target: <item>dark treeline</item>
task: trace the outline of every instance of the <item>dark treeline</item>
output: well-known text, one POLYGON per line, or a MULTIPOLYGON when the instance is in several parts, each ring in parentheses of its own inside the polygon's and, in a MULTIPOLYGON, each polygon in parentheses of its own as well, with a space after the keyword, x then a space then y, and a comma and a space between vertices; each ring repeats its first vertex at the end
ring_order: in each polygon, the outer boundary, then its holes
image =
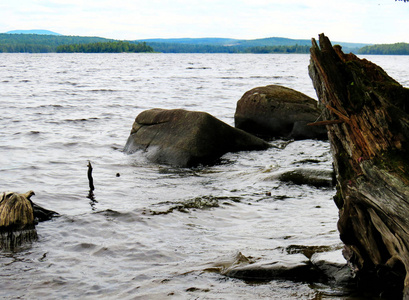
POLYGON ((177 43, 173 43, 147 42, 156 52, 167 53, 238 53, 242 52, 240 48, 235 46, 212 45, 200 44, 177 43))
POLYGON ((298 45, 286 46, 282 45, 278 46, 259 46, 251 47, 240 45, 227 46, 221 45, 192 44, 182 43, 167 43, 149 42, 148 45, 152 46, 156 52, 167 53, 309 53, 310 46, 302 45, 298 45))
POLYGON ((56 52, 56 48, 61 45, 91 43, 115 41, 113 40, 96 37, 63 36, 48 35, 28 34, 0 34, 0 52, 7 53, 7 52, 14 53, 39 53, 56 52))
POLYGON ((310 47, 311 46, 301 45, 295 45, 291 46, 265 46, 251 47, 246 49, 245 52, 250 53, 309 53, 310 47))
POLYGON ((56 48, 56 53, 125 53, 123 52, 131 53, 150 52, 154 52, 153 48, 145 44, 145 42, 136 44, 128 42, 120 41, 113 42, 102 42, 83 44, 79 44, 61 45, 56 48))
POLYGON ((368 46, 362 47, 364 48, 359 49, 358 53, 361 54, 370 54, 391 55, 409 55, 409 44, 405 43, 396 43, 394 44, 380 44, 368 46))

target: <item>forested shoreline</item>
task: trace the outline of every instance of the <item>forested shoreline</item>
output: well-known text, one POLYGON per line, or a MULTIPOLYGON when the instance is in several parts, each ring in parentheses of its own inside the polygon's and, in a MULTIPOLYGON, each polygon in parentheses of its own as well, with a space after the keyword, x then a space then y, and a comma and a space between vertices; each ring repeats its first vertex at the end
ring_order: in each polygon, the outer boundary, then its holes
MULTIPOLYGON (((294 44, 289 45, 277 44, 271 43, 272 39, 281 40, 278 38, 270 38, 270 45, 263 45, 269 39, 251 40, 229 45, 215 43, 211 44, 189 42, 143 41, 122 41, 97 37, 66 36, 56 35, 26 34, 6 34, 4 33, 0 35, 0 53, 97 53, 146 52, 177 53, 287 53, 309 53, 310 46, 305 44, 303 40, 298 40, 280 39, 290 41, 294 44)), ((401 55, 409 55, 409 44, 405 43, 397 43, 393 44, 371 45, 354 48, 343 47, 344 51, 360 54, 401 55)))
POLYGON ((61 45, 78 44, 83 44, 101 42, 110 42, 115 40, 113 40, 97 37, 62 36, 49 35, 29 34, 0 34, 0 52, 7 53, 41 53, 56 52, 56 48, 61 45))
POLYGON ((365 54, 386 55, 409 55, 409 44, 407 43, 396 43, 392 44, 379 44, 370 46, 366 46, 360 49, 358 53, 361 54, 365 54))
POLYGON ((154 52, 154 49, 146 44, 145 42, 136 44, 127 42, 119 41, 114 42, 102 42, 83 44, 79 44, 61 45, 56 48, 56 53, 133 53, 150 52, 154 52))

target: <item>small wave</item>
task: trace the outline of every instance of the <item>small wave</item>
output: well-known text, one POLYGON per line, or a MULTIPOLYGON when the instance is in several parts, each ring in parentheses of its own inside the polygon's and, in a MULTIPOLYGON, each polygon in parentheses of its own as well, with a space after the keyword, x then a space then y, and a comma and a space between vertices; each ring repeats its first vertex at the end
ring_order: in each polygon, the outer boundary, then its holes
POLYGON ((48 107, 55 108, 61 108, 65 107, 59 104, 50 104, 48 105, 41 105, 37 107, 40 108, 50 108, 48 107))
POLYGON ((257 76, 251 76, 248 78, 255 79, 276 79, 285 78, 289 76, 259 76, 255 75, 257 76))
POLYGON ((106 210, 96 212, 93 214, 100 215, 101 215, 105 217, 107 221, 119 221, 129 223, 136 223, 134 222, 146 223, 138 213, 130 212, 121 212, 114 210, 110 209, 106 209, 106 210))
POLYGON ((81 252, 85 251, 92 250, 98 247, 96 244, 90 243, 80 243, 76 245, 74 245, 72 250, 74 250, 76 252, 81 252))
POLYGON ((63 146, 66 147, 73 147, 78 145, 80 143, 76 142, 67 142, 69 143, 64 143, 63 146))
POLYGON ((92 118, 88 118, 72 119, 65 119, 64 122, 71 123, 79 123, 83 122, 92 121, 99 120, 99 118, 95 117, 90 117, 92 118))
POLYGON ((186 69, 190 70, 203 69, 213 69, 210 67, 187 67, 186 69))
POLYGON ((117 92, 117 90, 107 89, 92 89, 94 90, 90 90, 90 92, 117 92))
POLYGON ((69 85, 76 86, 79 84, 75 82, 65 81, 66 82, 61 82, 57 84, 64 85, 69 85))
POLYGON ((244 77, 240 76, 222 76, 224 77, 220 77, 220 79, 244 79, 244 77))

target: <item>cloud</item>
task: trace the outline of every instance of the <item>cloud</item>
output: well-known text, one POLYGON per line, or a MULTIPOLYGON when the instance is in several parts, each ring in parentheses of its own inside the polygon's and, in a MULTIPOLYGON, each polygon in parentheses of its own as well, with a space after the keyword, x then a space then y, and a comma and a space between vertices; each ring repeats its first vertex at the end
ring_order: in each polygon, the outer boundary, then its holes
POLYGON ((408 41, 406 31, 409 24, 409 4, 390 0, 347 0, 343 1, 331 0, 324 1, 318 0, 305 1, 295 0, 189 0, 98 0, 14 0, 0 3, 0 31, 19 29, 47 29, 69 35, 90 35, 121 39, 131 39, 161 37, 213 37, 256 38, 277 36, 295 38, 312 38, 324 31, 332 40, 356 42, 379 42, 408 41))

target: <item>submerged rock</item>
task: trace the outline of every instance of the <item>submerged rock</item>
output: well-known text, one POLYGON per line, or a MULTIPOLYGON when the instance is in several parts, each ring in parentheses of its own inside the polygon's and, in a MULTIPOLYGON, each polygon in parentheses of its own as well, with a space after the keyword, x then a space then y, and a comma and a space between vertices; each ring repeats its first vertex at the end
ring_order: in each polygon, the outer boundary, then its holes
POLYGON ((253 263, 253 261, 249 258, 245 256, 240 252, 238 252, 233 255, 222 260, 218 261, 214 263, 209 267, 208 267, 204 270, 210 272, 215 272, 224 275, 228 275, 230 271, 236 268, 246 266, 253 263))
POLYGON ((343 286, 350 285, 353 281, 353 276, 351 268, 347 264, 345 259, 342 254, 342 250, 334 250, 334 251, 318 253, 313 254, 310 260, 313 265, 317 268, 327 277, 328 281, 337 286, 343 286))
POLYGON ((304 184, 309 185, 316 187, 329 187, 333 186, 333 171, 331 170, 310 168, 298 168, 294 169, 276 172, 264 179, 267 180, 279 180, 283 182, 289 182, 295 184, 300 185, 304 184))
POLYGON ((351 270, 343 257, 340 249, 335 250, 331 247, 325 246, 290 246, 285 249, 289 253, 288 260, 284 261, 266 261, 262 260, 257 262, 253 259, 245 256, 240 252, 233 256, 219 262, 214 263, 212 267, 205 269, 205 271, 216 272, 226 276, 239 279, 250 282, 266 282, 274 280, 287 280, 295 282, 318 283, 333 286, 340 288, 348 288, 353 287, 355 283, 351 270))
POLYGON ((247 281, 260 281, 283 280, 289 280, 299 282, 318 282, 321 274, 307 262, 302 262, 289 264, 273 261, 275 262, 260 262, 237 267, 229 269, 224 275, 235 278, 241 279, 247 281))
POLYGON ((128 153, 132 153, 138 150, 143 150, 147 152, 149 159, 155 162, 184 167, 213 163, 225 153, 247 150, 263 150, 269 147, 268 143, 244 131, 234 128, 205 112, 197 112, 178 109, 169 110, 161 109, 152 109, 140 113, 136 118, 129 137, 125 146, 124 151, 128 153))
POLYGON ((327 139, 327 131, 325 127, 321 126, 307 126, 307 124, 317 121, 320 117, 321 111, 317 105, 318 102, 304 94, 286 87, 275 85, 270 85, 262 87, 258 87, 246 92, 238 102, 235 114, 235 127, 259 136, 270 138, 282 137, 296 139, 327 139))

